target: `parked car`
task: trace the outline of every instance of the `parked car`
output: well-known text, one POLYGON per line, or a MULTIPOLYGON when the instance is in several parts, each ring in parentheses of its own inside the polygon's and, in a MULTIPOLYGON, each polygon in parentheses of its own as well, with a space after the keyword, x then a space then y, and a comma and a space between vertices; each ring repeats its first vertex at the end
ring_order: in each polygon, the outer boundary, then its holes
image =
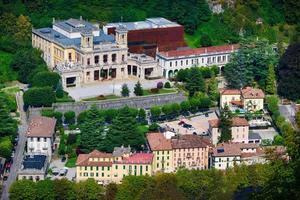
POLYGON ((207 113, 205 113, 205 117, 209 117, 209 114, 207 113))
POLYGON ((68 171, 65 167, 64 169, 60 169, 59 172, 59 176, 65 176, 67 173, 68 171))
POLYGON ((63 156, 62 155, 61 162, 65 162, 66 160, 66 158, 67 157, 63 156))
POLYGON ((192 125, 188 124, 184 123, 186 124, 183 124, 183 127, 189 129, 193 128, 192 127, 192 125))
POLYGON ((185 124, 185 122, 184 121, 180 121, 178 124, 179 126, 180 124, 180 126, 185 124))
POLYGON ((52 170, 52 174, 56 176, 60 173, 60 170, 57 168, 53 168, 52 170))
POLYGON ((193 135, 197 135, 197 133, 195 132, 193 132, 193 135))

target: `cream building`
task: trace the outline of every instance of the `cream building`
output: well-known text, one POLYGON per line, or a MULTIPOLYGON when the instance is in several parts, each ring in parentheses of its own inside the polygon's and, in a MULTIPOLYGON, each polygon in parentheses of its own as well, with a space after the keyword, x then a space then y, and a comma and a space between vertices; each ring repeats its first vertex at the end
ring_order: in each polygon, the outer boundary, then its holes
MULTIPOLYGON (((231 142, 238 143, 248 143, 249 139, 249 124, 247 120, 245 118, 233 117, 232 120, 232 125, 231 130, 232 138, 231 142)), ((220 125, 220 121, 219 119, 215 119, 213 120, 209 120, 209 133, 211 140, 214 145, 218 143, 219 142, 219 138, 221 135, 221 131, 219 127, 220 125)))
POLYGON ((256 164, 261 163, 265 163, 266 161, 265 157, 264 156, 264 150, 257 145, 258 144, 234 143, 222 143, 213 148, 213 150, 211 156, 211 166, 216 169, 225 170, 225 169, 233 167, 235 165, 243 164, 248 165, 256 164))
POLYGON ((148 148, 150 149, 154 156, 152 165, 153 167, 153 171, 156 172, 165 172, 169 173, 174 171, 173 160, 173 154, 172 145, 170 140, 165 138, 163 134, 159 133, 148 133, 147 136, 148 148))
POLYGON ((69 87, 77 87, 89 83, 101 83, 101 81, 113 79, 125 79, 130 76, 134 76, 142 79, 160 76, 161 72, 154 58, 145 55, 129 54, 127 44, 127 29, 121 26, 117 28, 115 36, 106 34, 97 26, 81 19, 71 19, 63 21, 53 21, 53 28, 32 29, 32 46, 39 49, 43 52, 43 57, 49 68, 59 73, 62 78, 62 84, 64 88, 69 87))
POLYGON ((231 110, 234 111, 237 109, 242 109, 248 112, 252 112, 262 110, 264 105, 264 96, 265 98, 264 92, 260 89, 249 87, 247 87, 240 90, 236 89, 224 89, 220 91, 220 102, 221 108, 224 108, 227 104, 231 110))
POLYGON ((209 162, 209 150, 211 145, 210 141, 199 136, 195 135, 191 134, 193 135, 186 135, 176 136, 171 139, 173 152, 173 165, 175 170, 176 170, 183 167, 183 168, 190 169, 208 169, 209 165, 208 160, 209 162))
POLYGON ((88 154, 80 154, 77 159, 76 164, 76 181, 80 181, 85 180, 89 178, 93 178, 100 184, 106 185, 112 182, 119 183, 122 181, 123 177, 131 175, 137 176, 144 175, 152 176, 152 164, 153 154, 149 153, 131 153, 127 151, 120 154, 114 156, 115 153, 105 153, 95 150, 88 154))

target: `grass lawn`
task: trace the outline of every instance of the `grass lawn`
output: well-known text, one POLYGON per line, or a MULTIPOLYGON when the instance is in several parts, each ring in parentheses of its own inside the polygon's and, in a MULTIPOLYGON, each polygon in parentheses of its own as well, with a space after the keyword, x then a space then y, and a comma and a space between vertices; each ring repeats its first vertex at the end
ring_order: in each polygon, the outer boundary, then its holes
POLYGON ((72 168, 76 167, 76 163, 77 157, 72 158, 68 159, 65 165, 65 167, 72 168))
POLYGON ((164 89, 160 89, 157 93, 151 92, 151 89, 144 90, 143 93, 144 95, 143 96, 151 95, 162 94, 174 93, 178 91, 177 90, 173 88, 168 89, 162 88, 164 89))
POLYGON ((122 98, 120 96, 112 95, 107 95, 105 96, 101 95, 97 97, 94 97, 81 100, 84 101, 94 101, 107 100, 122 98))
POLYGON ((56 98, 56 102, 73 102, 76 100, 73 99, 71 99, 73 98, 69 96, 67 92, 64 92, 64 94, 62 98, 56 98))
POLYGON ((6 82, 14 80, 18 79, 17 78, 17 73, 10 68, 10 64, 12 60, 13 56, 12 54, 2 51, 0 51, 0 82, 6 82))

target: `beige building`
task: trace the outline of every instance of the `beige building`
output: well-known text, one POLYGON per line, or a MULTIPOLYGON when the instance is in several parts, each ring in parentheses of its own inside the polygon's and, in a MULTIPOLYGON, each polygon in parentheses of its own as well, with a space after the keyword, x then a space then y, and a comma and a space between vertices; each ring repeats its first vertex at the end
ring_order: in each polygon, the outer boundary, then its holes
POLYGON ((224 89, 220 91, 220 102, 221 108, 224 108, 227 104, 231 110, 234 111, 238 109, 242 109, 248 112, 252 112, 261 110, 263 109, 264 101, 264 96, 265 98, 264 92, 260 89, 250 87, 246 87, 246 88, 240 90, 236 89, 224 89))
POLYGON ((159 133, 148 133, 147 136, 147 140, 149 149, 151 150, 154 156, 152 166, 153 164, 153 171, 156 172, 160 171, 163 172, 172 172, 174 171, 173 164, 173 154, 172 145, 170 140, 165 138, 163 134, 159 133))
POLYGON ((175 170, 176 170, 182 167, 184 168, 191 169, 208 169, 209 165, 208 163, 209 159, 209 149, 211 144, 209 140, 196 135, 183 135, 179 136, 176 136, 171 139, 173 152, 173 165, 175 170))
MULTIPOLYGON (((231 142, 244 143, 248 143, 249 137, 249 125, 248 121, 244 118, 237 117, 233 117, 232 120, 232 125, 231 130, 232 138, 231 142)), ((221 131, 219 127, 220 125, 220 121, 219 119, 215 119, 213 120, 209 120, 209 132, 211 140, 214 145, 218 143, 219 142, 219 138, 221 135, 221 131)))
POLYGON ((59 73, 62 78, 62 84, 64 88, 69 87, 77 87, 89 83, 101 83, 101 81, 116 79, 125 79, 132 76, 142 79, 160 76, 161 72, 158 67, 157 63, 154 58, 145 55, 137 54, 129 54, 127 44, 127 29, 121 26, 117 28, 115 36, 105 34, 96 24, 92 24, 81 19, 71 19, 63 21, 53 21, 52 28, 33 29, 32 34, 32 46, 39 49, 43 52, 43 57, 49 68, 59 73))
POLYGON ((256 144, 236 143, 222 143, 214 147, 211 156, 211 166, 216 169, 224 170, 233 166, 236 165, 242 164, 249 165, 261 163, 265 163, 266 161, 265 157, 264 150, 256 144))
POLYGON ((35 181, 44 180, 46 177, 48 166, 48 159, 46 155, 32 154, 28 155, 25 155, 23 159, 21 164, 21 168, 17 171, 17 179, 19 180, 26 179, 35 181))
POLYGON ((85 180, 89 178, 93 178, 100 184, 106 185, 112 182, 119 183, 122 181, 123 177, 131 175, 137 176, 144 175, 152 176, 152 164, 153 154, 149 153, 131 153, 127 151, 120 154, 116 155, 109 153, 105 153, 95 150, 88 154, 80 154, 77 159, 76 166, 76 181, 80 181, 85 180))

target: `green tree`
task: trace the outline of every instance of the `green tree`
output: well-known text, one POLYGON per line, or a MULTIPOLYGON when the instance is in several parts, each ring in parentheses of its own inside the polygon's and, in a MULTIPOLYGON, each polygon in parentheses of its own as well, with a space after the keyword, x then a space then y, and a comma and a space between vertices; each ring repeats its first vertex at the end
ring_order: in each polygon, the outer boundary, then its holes
POLYGON ((268 74, 266 80, 266 86, 265 91, 269 94, 275 94, 276 90, 276 80, 274 67, 273 65, 269 65, 268 74))
POLYGON ((12 149, 13 145, 9 136, 4 136, 6 137, 0 137, 0 157, 5 157, 3 158, 9 159, 11 157, 12 153, 12 149))
POLYGON ((130 92, 128 87, 127 84, 123 84, 122 86, 121 95, 124 97, 128 97, 130 92))
POLYGON ((190 101, 184 101, 180 103, 181 110, 184 112, 188 112, 190 110, 191 106, 189 102, 190 101))
POLYGON ((138 150, 142 149, 142 147, 141 147, 144 143, 144 135, 138 131, 138 127, 136 119, 131 115, 129 107, 125 107, 121 109, 120 109, 118 114, 116 118, 114 119, 113 120, 106 137, 106 141, 104 145, 106 147, 106 151, 111 152, 113 151, 114 147, 118 147, 123 145, 126 146, 130 145, 133 149, 138 150))
POLYGON ((200 39, 200 43, 201 47, 207 47, 212 46, 212 41, 210 37, 208 36, 210 35, 204 34, 203 34, 200 39))
POLYGON ((159 128, 159 125, 156 123, 152 123, 149 127, 149 131, 152 132, 157 132, 159 128))
POLYGON ((212 101, 217 101, 219 98, 218 83, 216 79, 214 78, 213 78, 208 82, 208 86, 207 93, 208 95, 212 101))
POLYGON ((150 108, 151 117, 154 118, 158 118, 161 114, 161 108, 158 106, 154 106, 150 108))
POLYGON ((138 112, 138 119, 141 121, 145 121, 146 119, 146 111, 142 108, 140 108, 138 112))
MULTIPOLYGON (((185 69, 181 69, 177 72, 176 76, 176 80, 180 82, 186 82, 189 75, 189 69, 187 68, 185 69)), ((165 84, 165 88, 167 83, 167 81, 165 84)))
POLYGON ((139 81, 138 81, 135 86, 134 89, 134 94, 137 96, 143 96, 143 89, 139 81))
POLYGON ((274 137, 274 141, 273 144, 276 145, 283 145, 284 143, 284 139, 281 135, 277 135, 274 137))
POLYGON ((88 153, 96 149, 101 150, 105 150, 105 144, 106 146, 105 137, 106 133, 104 130, 104 121, 102 116, 101 118, 99 111, 96 107, 97 106, 92 106, 91 109, 87 112, 83 122, 80 123, 80 131, 81 129, 80 138, 80 148, 83 152, 88 153))
POLYGON ((187 80, 185 87, 189 92, 189 96, 192 97, 197 92, 205 92, 205 82, 200 71, 197 67, 192 67, 190 70, 188 79, 187 80))
POLYGON ((20 180, 13 182, 13 183, 9 189, 10 199, 13 200, 25 200, 23 199, 33 200, 37 199, 37 196, 36 185, 33 181, 27 180, 20 180))
POLYGON ((300 80, 298 77, 298 73, 300 73, 300 56, 299 58, 300 50, 300 43, 295 43, 291 45, 290 45, 286 51, 280 59, 279 65, 278 68, 278 94, 283 97, 288 99, 295 100, 300 99, 300 80))
POLYGON ((34 75, 31 82, 32 86, 39 87, 43 87, 48 86, 54 89, 56 89, 58 86, 60 79, 60 75, 54 72, 42 71, 43 72, 39 72, 34 75))
POLYGON ((295 120, 298 127, 300 127, 300 111, 297 111, 295 116, 295 120))
POLYGON ((63 98, 64 94, 64 91, 61 83, 60 80, 57 86, 56 92, 54 93, 56 93, 56 97, 59 98, 63 98))
POLYGON ((168 82, 165 82, 164 87, 167 88, 171 88, 171 86, 170 82, 166 81, 168 82))
POLYGON ((231 112, 228 107, 227 104, 221 112, 220 121, 220 127, 221 135, 219 139, 219 141, 220 143, 225 142, 232 140, 231 128, 232 122, 232 116, 231 112))
POLYGON ((45 179, 47 180, 42 180, 37 182, 36 185, 37 196, 37 200, 53 200, 55 199, 54 188, 54 184, 52 180, 49 180, 45 179))
POLYGON ((64 113, 64 122, 67 124, 71 125, 75 123, 75 117, 76 115, 74 111, 68 111, 64 113))
POLYGON ((173 115, 173 112, 171 104, 165 104, 164 106, 163 104, 161 111, 162 109, 162 111, 165 115, 170 116, 172 113, 173 115))
POLYGON ((14 38, 16 39, 17 44, 24 46, 30 44, 31 40, 32 25, 31 25, 29 17, 21 15, 17 18, 16 25, 16 30, 14 34, 14 38))
POLYGON ((25 106, 29 106, 38 107, 44 106, 49 107, 47 106, 52 106, 52 102, 53 103, 56 101, 55 94, 52 89, 53 88, 48 87, 45 87, 41 88, 31 88, 24 93, 24 102, 25 106))
POLYGON ((103 197, 103 200, 115 200, 118 190, 118 188, 117 184, 113 183, 111 183, 107 185, 106 188, 105 193, 103 197))
POLYGON ((76 194, 78 200, 101 200, 102 198, 103 188, 93 179, 88 179, 85 181, 80 181, 80 182, 76 184, 76 194))
POLYGON ((269 65, 274 65, 276 62, 276 55, 268 41, 265 40, 251 41, 246 40, 241 42, 241 46, 239 50, 231 56, 230 62, 225 66, 224 70, 224 74, 230 88, 240 88, 246 86, 252 85, 256 81, 261 88, 265 88, 265 85, 268 72, 269 65))
POLYGON ((13 136, 13 138, 16 134, 18 129, 16 120, 15 120, 11 117, 9 108, 7 104, 7 101, 5 96, 0 96, 0 137, 9 136, 13 136))
POLYGON ((54 188, 54 190, 55 200, 66 200, 76 199, 76 190, 75 183, 74 183, 70 181, 65 178, 61 179, 57 179, 53 180, 54 188))

